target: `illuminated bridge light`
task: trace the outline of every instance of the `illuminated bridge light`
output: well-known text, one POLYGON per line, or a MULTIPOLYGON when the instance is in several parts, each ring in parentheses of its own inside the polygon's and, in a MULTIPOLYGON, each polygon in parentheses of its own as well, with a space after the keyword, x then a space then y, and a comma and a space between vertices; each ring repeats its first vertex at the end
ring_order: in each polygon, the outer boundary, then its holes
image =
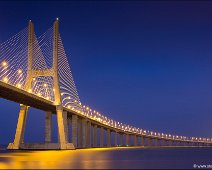
POLYGON ((5 60, 3 63, 2 61, 2 66, 5 67, 7 66, 7 62, 5 60))
POLYGON ((20 88, 21 88, 21 84, 17 84, 17 87, 20 88))
POLYGON ((3 80, 6 84, 8 82, 8 78, 6 77, 4 77, 3 80))
POLYGON ((20 68, 18 71, 18 74, 21 74, 22 72, 22 70, 20 68))

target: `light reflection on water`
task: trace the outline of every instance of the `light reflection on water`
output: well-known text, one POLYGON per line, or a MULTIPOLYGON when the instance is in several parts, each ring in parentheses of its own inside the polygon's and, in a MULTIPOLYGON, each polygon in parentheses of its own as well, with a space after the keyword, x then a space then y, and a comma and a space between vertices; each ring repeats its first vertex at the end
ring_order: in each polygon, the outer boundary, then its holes
POLYGON ((212 164, 212 148, 162 148, 149 149, 139 148, 141 149, 135 148, 131 149, 127 148, 112 148, 108 149, 85 149, 77 150, 55 151, 30 151, 0 152, 0 169, 36 169, 40 168, 47 169, 88 169, 114 169, 123 168, 127 169, 146 168, 193 168, 193 164, 212 164))

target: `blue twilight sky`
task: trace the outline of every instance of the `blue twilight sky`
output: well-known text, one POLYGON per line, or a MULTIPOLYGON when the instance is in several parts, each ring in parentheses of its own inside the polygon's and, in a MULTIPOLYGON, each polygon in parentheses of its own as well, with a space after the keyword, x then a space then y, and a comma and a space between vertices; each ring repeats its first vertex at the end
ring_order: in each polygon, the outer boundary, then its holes
MULTIPOLYGON (((75 1, 30 1, 0 1, 0 43, 4 41, 25 27, 30 19, 34 22, 37 35, 39 35, 50 27, 57 16, 60 21, 60 31, 66 51, 69 57, 73 74, 82 103, 87 104, 108 116, 116 120, 139 127, 156 131, 191 136, 201 136, 212 137, 212 40, 212 1, 182 1, 178 2, 172 1, 75 1)), ((0 99, 0 143, 7 143, 13 140, 19 109, 19 104, 0 99)), ((31 109, 28 115, 26 135, 26 142, 43 141, 44 133, 44 115, 42 111, 31 109)), ((56 124, 54 115, 54 140, 56 140, 56 124)))

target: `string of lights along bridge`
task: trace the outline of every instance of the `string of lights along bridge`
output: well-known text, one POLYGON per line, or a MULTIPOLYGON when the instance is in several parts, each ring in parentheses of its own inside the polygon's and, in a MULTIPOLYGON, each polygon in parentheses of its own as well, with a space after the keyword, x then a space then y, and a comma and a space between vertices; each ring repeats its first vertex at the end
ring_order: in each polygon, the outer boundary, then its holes
POLYGON ((40 36, 36 36, 33 23, 30 20, 28 26, 4 42, 0 44, 0 97, 19 103, 20 103, 20 109, 14 141, 8 145, 8 149, 68 149, 98 147, 125 146, 211 146, 212 142, 211 138, 190 137, 150 131, 125 124, 107 117, 88 106, 82 105, 76 88, 66 54, 59 31, 59 22, 57 18, 52 27, 40 36), (45 111, 45 143, 24 143, 24 134, 29 107, 33 107, 45 111), (57 118, 58 136, 58 143, 52 143, 52 116, 55 114, 57 118), (111 142, 111 135, 115 136, 113 144, 111 142), (103 139, 106 135, 106 140, 103 139))

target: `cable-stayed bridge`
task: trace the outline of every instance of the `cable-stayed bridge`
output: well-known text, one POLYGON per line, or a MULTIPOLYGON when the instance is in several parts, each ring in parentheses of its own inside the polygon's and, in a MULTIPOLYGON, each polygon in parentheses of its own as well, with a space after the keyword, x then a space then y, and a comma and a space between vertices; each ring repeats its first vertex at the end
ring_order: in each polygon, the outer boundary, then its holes
POLYGON ((66 54, 59 31, 59 22, 57 18, 52 27, 48 29, 45 33, 38 37, 35 35, 33 22, 30 20, 28 26, 6 41, 0 44, 0 97, 9 100, 20 103, 20 109, 14 141, 8 145, 8 149, 67 149, 99 147, 136 146, 158 146, 162 147, 193 146, 212 146, 212 138, 190 137, 151 131, 124 124, 119 121, 113 120, 94 110, 87 106, 82 105, 76 88, 66 54), (45 143, 33 143, 29 144, 24 142, 24 135, 29 107, 33 107, 45 111, 45 143), (58 137, 58 143, 52 143, 52 117, 54 113, 57 117, 58 137), (111 143, 112 135, 114 140, 111 143))

